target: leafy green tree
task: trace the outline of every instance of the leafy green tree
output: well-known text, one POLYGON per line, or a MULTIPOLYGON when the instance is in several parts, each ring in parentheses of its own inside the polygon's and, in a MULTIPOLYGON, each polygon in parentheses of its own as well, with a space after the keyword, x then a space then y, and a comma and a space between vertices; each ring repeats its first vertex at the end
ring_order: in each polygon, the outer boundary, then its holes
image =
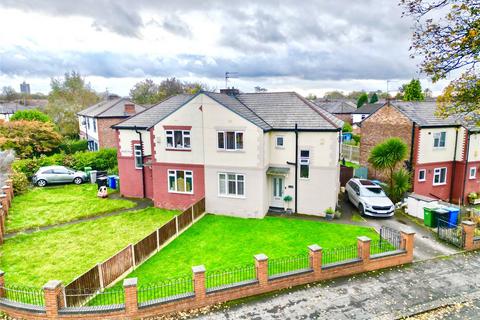
POLYGON ((51 91, 48 96, 48 102, 45 111, 59 128, 61 134, 68 137, 73 138, 77 137, 79 132, 78 119, 76 113, 98 102, 99 98, 95 91, 91 88, 90 84, 86 83, 79 73, 73 71, 70 73, 66 73, 62 79, 51 79, 51 91))
POLYGON ((33 121, 48 122, 52 122, 51 118, 49 116, 37 109, 32 109, 30 110, 22 110, 16 111, 10 119, 10 121, 15 121, 22 120, 33 121))
POLYGON ((404 101, 423 101, 424 97, 420 81, 417 79, 412 79, 405 87, 403 98, 404 101))
POLYGON ((309 93, 305 98, 308 100, 313 101, 317 99, 317 96, 315 94, 309 93))
POLYGON ((408 151, 407 145, 399 138, 389 138, 374 147, 371 151, 368 161, 374 168, 380 170, 388 172, 389 185, 389 189, 393 190, 394 181, 393 178, 393 174, 396 168, 400 163, 406 159, 408 151))
POLYGON ((371 95, 369 103, 372 104, 373 104, 379 101, 379 100, 378 96, 376 92, 375 92, 371 95))
POLYGON ((10 86, 5 86, 2 88, 2 92, 1 97, 2 99, 10 102, 15 100, 18 99, 19 96, 17 92, 10 86))
POLYGON ((415 22, 411 48, 411 57, 421 57, 420 70, 429 76, 433 82, 447 78, 456 72, 460 75, 451 81, 444 91, 438 102, 439 106, 438 113, 442 116, 469 113, 473 119, 480 123, 480 72, 477 66, 480 60, 480 2, 469 0, 400 0, 400 4, 404 7, 404 15, 412 18, 415 22))
POLYGON ((364 92, 362 95, 361 94, 357 101, 357 108, 360 108, 362 106, 366 103, 368 103, 368 97, 367 93, 364 92))
POLYGON ((136 103, 142 105, 154 104, 159 102, 159 90, 158 85, 154 83, 152 79, 146 79, 146 80, 138 82, 134 86, 130 91, 130 98, 136 103))
POLYGON ((335 90, 334 91, 330 91, 325 93, 323 97, 326 99, 344 99, 348 97, 344 95, 343 92, 335 90))
POLYGON ((351 123, 345 122, 343 127, 342 130, 344 132, 352 132, 353 130, 352 126, 349 124, 351 123))

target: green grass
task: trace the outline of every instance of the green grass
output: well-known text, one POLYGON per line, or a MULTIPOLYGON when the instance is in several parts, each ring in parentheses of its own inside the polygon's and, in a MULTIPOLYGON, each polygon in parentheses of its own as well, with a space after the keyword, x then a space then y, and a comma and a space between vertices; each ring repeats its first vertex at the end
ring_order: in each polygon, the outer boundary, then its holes
POLYGON ((49 280, 61 280, 66 284, 77 276, 88 270, 97 263, 101 262, 129 244, 138 241, 169 220, 179 212, 152 208, 127 212, 118 215, 56 228, 31 234, 22 234, 6 240, 1 248, 0 269, 5 271, 5 278, 7 283, 13 284, 35 286, 42 286, 49 280))
POLYGON ((360 168, 360 165, 349 161, 345 161, 345 166, 348 167, 356 168, 360 168))
POLYGON ((365 222, 365 220, 361 215, 356 212, 353 212, 353 214, 351 218, 351 221, 356 222, 365 222))
POLYGON ((122 199, 102 199, 97 197, 97 186, 94 184, 84 184, 80 185, 66 185, 42 188, 34 188, 25 194, 14 197, 6 224, 7 233, 38 227, 52 225, 97 215, 121 209, 134 207, 135 203, 131 201, 122 199))
POLYGON ((134 271, 127 277, 138 277, 139 284, 155 283, 163 279, 191 273, 191 267, 197 265, 205 265, 207 270, 212 270, 240 266, 254 263, 254 254, 265 253, 270 259, 307 253, 307 245, 317 244, 325 249, 357 244, 357 236, 369 236, 373 241, 380 238, 373 228, 295 219, 268 217, 261 220, 255 219, 245 219, 221 216, 207 215, 170 244, 134 271))

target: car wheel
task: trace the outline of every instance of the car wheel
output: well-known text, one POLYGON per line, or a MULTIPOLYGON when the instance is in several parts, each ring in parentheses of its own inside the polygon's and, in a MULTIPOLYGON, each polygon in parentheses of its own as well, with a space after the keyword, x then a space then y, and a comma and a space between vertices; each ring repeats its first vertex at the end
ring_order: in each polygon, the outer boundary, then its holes
POLYGON ((74 179, 73 182, 78 185, 83 183, 83 179, 79 177, 78 177, 74 179))
POLYGON ((47 181, 42 179, 41 179, 37 181, 36 185, 40 187, 45 187, 47 185, 47 181))
POLYGON ((359 204, 358 209, 361 216, 365 216, 365 210, 363 204, 359 204))

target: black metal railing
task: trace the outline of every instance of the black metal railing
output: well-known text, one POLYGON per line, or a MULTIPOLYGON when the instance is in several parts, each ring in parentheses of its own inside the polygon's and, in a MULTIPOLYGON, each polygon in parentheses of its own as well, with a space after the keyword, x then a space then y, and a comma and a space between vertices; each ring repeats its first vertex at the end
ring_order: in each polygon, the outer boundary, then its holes
POLYGON ((268 261, 268 275, 271 276, 284 273, 292 272, 297 270, 306 269, 310 268, 310 263, 309 254, 302 254, 294 256, 288 256, 280 258, 272 259, 268 261))
POLYGON ((124 292, 124 288, 110 288, 103 291, 96 289, 64 289, 64 296, 65 300, 64 306, 67 307, 94 306, 101 306, 120 305, 125 302, 124 292))
POLYGON ((225 286, 252 280, 256 280, 256 269, 254 264, 250 264, 239 267, 235 267, 226 269, 209 271, 206 272, 206 289, 225 286))
POLYGON ((154 300, 185 295, 194 292, 193 281, 191 274, 179 277, 167 279, 160 282, 153 284, 143 285, 138 287, 138 302, 141 303, 148 302, 154 300))
POLYGON ((44 291, 40 288, 24 286, 9 285, 7 286, 0 286, 0 291, 2 292, 3 298, 20 303, 28 304, 32 305, 41 306, 45 306, 44 295, 44 291))
POLYGON ((463 248, 465 240, 465 235, 462 227, 452 223, 449 221, 438 218, 437 232, 439 238, 448 242, 458 247, 463 248))
POLYGON ((358 258, 358 249, 356 244, 354 245, 334 248, 324 249, 322 253, 322 265, 340 262, 354 259, 358 258))
POLYGON ((384 241, 386 241, 391 245, 397 250, 401 249, 402 247, 402 237, 400 231, 390 228, 391 227, 382 226, 380 229, 380 242, 382 242, 382 246, 384 241))

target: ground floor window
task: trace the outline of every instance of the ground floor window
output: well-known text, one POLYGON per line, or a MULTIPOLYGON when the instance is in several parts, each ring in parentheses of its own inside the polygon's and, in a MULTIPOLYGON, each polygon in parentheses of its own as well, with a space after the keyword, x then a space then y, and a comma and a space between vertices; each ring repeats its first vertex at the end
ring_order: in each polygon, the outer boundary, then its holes
POLYGON ((424 169, 420 169, 418 175, 418 181, 425 181, 426 179, 426 170, 424 169))
POLYGON ((446 184, 446 176, 447 168, 443 167, 445 168, 435 168, 434 170, 434 174, 433 185, 441 185, 446 184))
POLYGON ((134 147, 135 166, 135 168, 140 169, 143 167, 142 147, 140 144, 135 144, 134 147))
POLYGON ((219 173, 219 194, 229 196, 245 196, 245 174, 225 173, 219 173))
POLYGON ((476 179, 476 174, 477 168, 475 167, 471 167, 469 171, 469 179, 476 179))
POLYGON ((192 171, 178 170, 168 170, 168 184, 169 192, 184 193, 189 193, 189 194, 193 193, 193 175, 192 171))

